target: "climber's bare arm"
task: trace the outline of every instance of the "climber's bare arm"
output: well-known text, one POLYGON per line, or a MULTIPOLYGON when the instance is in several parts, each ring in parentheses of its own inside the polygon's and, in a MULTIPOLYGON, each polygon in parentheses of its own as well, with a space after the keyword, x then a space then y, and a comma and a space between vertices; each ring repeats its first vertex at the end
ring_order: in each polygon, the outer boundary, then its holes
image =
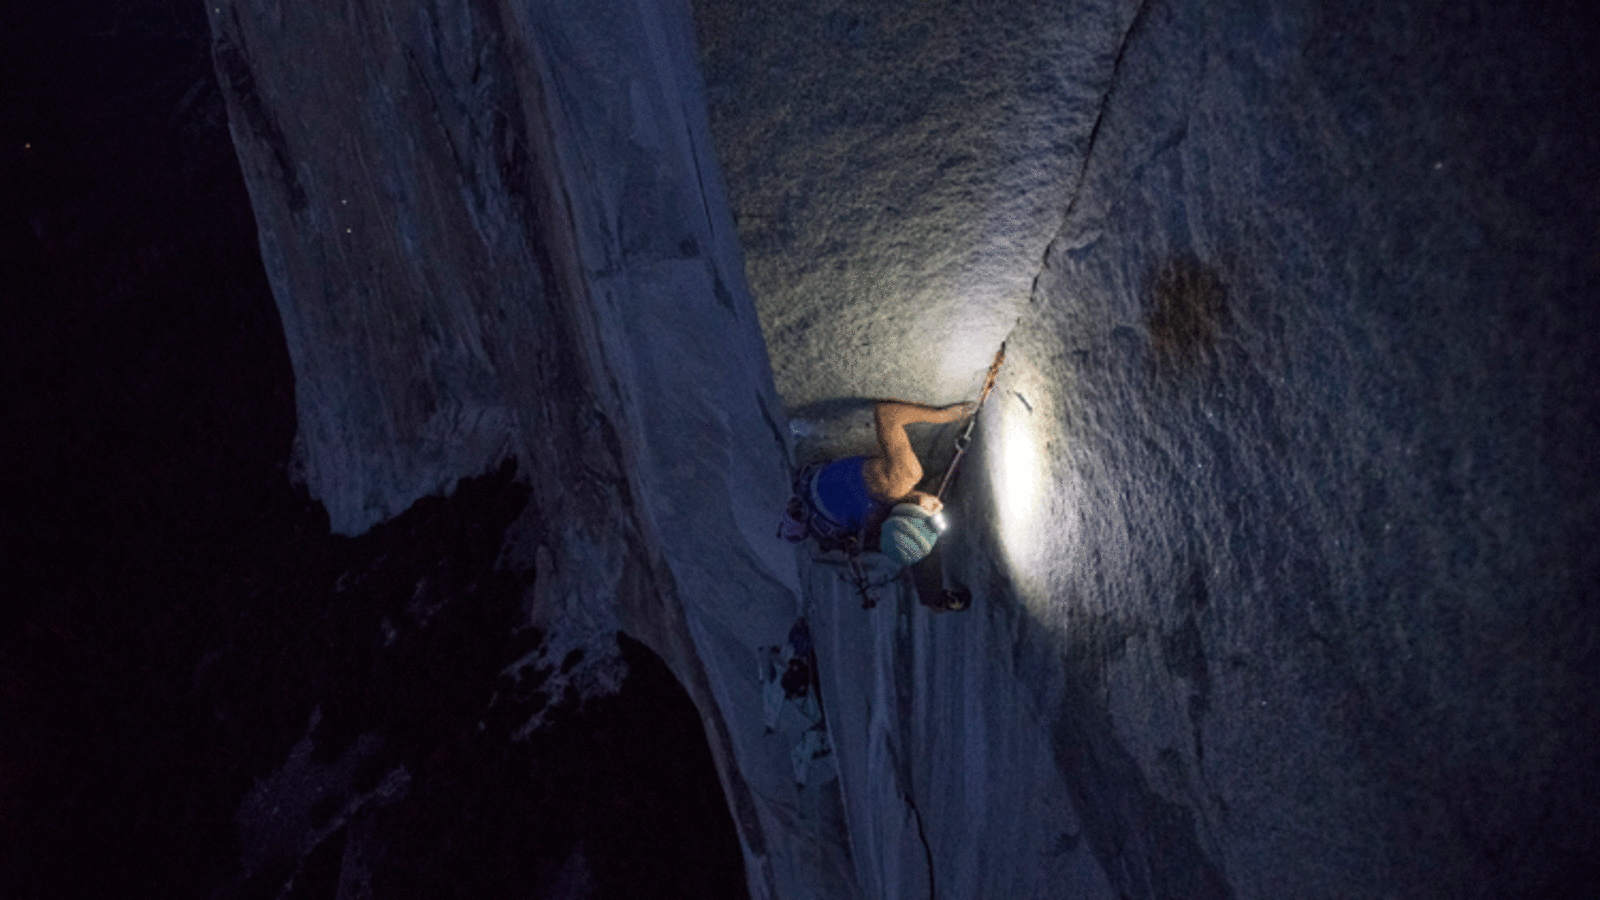
POLYGON ((867 460, 864 471, 866 486, 870 494, 888 503, 904 499, 927 506, 940 504, 937 499, 923 493, 914 498, 909 496, 923 476, 923 470, 911 446, 905 426, 912 423, 942 424, 958 421, 973 410, 974 404, 962 403, 940 408, 892 400, 877 402, 874 409, 876 431, 881 455, 867 460))

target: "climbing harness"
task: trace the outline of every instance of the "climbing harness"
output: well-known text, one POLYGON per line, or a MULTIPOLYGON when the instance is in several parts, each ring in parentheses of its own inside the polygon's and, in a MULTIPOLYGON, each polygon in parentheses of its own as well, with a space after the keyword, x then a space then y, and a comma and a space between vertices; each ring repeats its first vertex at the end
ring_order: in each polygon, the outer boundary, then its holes
POLYGON ((827 463, 813 463, 801 469, 793 480, 791 498, 779 528, 779 535, 792 543, 802 542, 808 537, 813 537, 824 552, 835 550, 848 550, 851 542, 860 542, 856 530, 834 521, 820 511, 812 501, 814 480, 827 463))
POLYGON ((847 561, 850 574, 845 578, 857 591, 862 600, 862 609, 870 609, 876 606, 878 599, 876 590, 893 583, 897 576, 893 576, 880 580, 873 580, 859 562, 860 547, 858 539, 847 552, 847 561))
POLYGON ((791 498, 777 534, 792 543, 800 543, 809 537, 815 539, 818 547, 823 553, 839 551, 845 554, 848 573, 843 576, 857 591, 862 600, 863 609, 873 608, 877 602, 876 590, 891 583, 893 579, 874 580, 866 571, 858 558, 865 549, 862 532, 834 522, 818 510, 811 501, 813 481, 826 463, 814 463, 801 469, 794 478, 791 498))

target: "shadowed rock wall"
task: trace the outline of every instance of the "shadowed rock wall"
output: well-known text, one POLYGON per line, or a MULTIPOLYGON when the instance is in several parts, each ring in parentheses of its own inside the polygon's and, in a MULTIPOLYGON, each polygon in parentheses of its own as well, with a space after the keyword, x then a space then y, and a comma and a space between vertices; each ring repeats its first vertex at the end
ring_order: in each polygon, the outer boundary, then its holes
POLYGON ((790 774, 787 744, 763 734, 755 648, 782 640, 800 604, 795 552, 770 534, 788 491, 787 453, 770 372, 709 139, 687 8, 673 3, 343 3, 301 7, 241 2, 210 4, 214 54, 295 371, 303 475, 339 532, 356 532, 511 455, 531 490, 528 511, 510 529, 502 565, 538 575, 524 600, 528 622, 549 632, 549 657, 587 648, 582 666, 597 665, 622 628, 660 653, 699 707, 739 832, 752 897, 850 895, 846 839, 830 822, 829 787, 801 795, 790 774))

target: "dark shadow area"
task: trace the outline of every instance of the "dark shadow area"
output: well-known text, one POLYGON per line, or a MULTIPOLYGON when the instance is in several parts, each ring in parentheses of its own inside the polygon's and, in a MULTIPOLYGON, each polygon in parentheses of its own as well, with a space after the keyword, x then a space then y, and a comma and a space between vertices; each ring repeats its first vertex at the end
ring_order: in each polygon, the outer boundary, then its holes
POLYGON ((496 569, 505 527, 528 502, 510 465, 415 507, 356 540, 330 537, 325 514, 285 472, 295 424, 293 378, 210 61, 208 30, 198 5, 61 3, 10 15, 0 43, 0 82, 7 113, 0 125, 0 409, 0 818, 0 892, 9 900, 72 897, 334 897, 499 897, 536 897, 585 888, 594 897, 744 897, 741 854, 695 708, 658 657, 624 637, 620 651, 630 673, 620 694, 586 702, 537 686, 568 659, 500 674, 543 639, 522 628, 522 597, 538 573, 496 569), (541 709, 548 726, 525 741, 511 736, 541 709))

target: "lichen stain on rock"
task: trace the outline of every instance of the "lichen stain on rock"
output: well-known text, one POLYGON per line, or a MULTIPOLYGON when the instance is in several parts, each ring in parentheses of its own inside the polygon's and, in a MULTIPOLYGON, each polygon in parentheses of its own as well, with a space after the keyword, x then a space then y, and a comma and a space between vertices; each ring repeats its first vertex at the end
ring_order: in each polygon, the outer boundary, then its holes
POLYGON ((1170 259, 1158 268, 1152 277, 1145 322, 1153 347, 1152 364, 1157 375, 1170 378, 1189 373, 1215 344, 1220 323, 1227 314, 1227 290, 1217 271, 1191 256, 1178 256, 1170 259))

